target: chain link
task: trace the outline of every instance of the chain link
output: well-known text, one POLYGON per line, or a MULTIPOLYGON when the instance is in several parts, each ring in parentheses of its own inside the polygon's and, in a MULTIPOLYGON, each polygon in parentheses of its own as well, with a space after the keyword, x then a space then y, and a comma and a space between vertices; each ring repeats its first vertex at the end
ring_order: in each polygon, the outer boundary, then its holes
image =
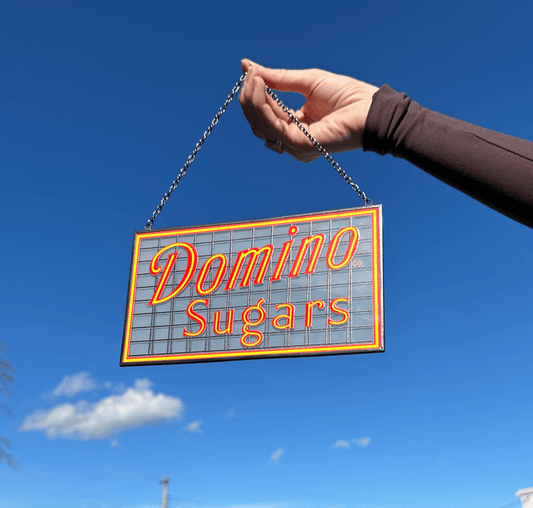
MULTIPOLYGON (((216 115, 202 137, 198 142, 184 165, 180 170, 176 178, 172 183, 169 189, 162 198, 160 203, 156 208, 144 228, 146 230, 151 230, 154 221, 161 212, 163 207, 168 201, 172 193, 177 187, 180 181, 187 172, 190 165, 195 159, 197 154, 203 145, 213 129, 218 123, 220 118, 227 108, 242 85, 246 77, 246 73, 244 73, 235 85, 216 115)), ((346 182, 358 195, 365 202, 365 206, 373 203, 359 187, 333 159, 320 143, 314 139, 271 89, 267 85, 266 91, 288 116, 307 137, 346 182)))

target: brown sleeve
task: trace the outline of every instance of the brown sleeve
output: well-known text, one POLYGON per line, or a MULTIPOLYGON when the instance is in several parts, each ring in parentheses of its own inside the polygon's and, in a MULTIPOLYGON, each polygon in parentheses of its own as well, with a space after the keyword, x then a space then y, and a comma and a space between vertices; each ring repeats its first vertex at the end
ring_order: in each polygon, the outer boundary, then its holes
POLYGON ((363 151, 373 151, 381 155, 390 154, 408 161, 444 182, 458 189, 490 207, 523 224, 533 228, 533 143, 485 129, 423 108, 404 94, 383 85, 375 95, 367 118, 363 139, 363 151))

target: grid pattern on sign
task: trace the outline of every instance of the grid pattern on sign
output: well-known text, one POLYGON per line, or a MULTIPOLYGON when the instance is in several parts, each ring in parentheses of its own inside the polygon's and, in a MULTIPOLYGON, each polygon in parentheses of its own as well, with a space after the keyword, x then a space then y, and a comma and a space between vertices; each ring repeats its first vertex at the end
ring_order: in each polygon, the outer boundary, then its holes
MULTIPOLYGON (((291 222, 283 224, 187 234, 141 239, 129 355, 138 356, 217 351, 241 351, 245 349, 240 340, 242 333, 242 312, 263 298, 267 317, 262 324, 249 328, 263 332, 263 341, 252 349, 344 344, 371 344, 373 340, 372 267, 371 243, 372 239, 371 217, 366 215, 296 223, 298 231, 283 273, 280 280, 270 281, 279 254, 284 243, 291 239, 288 233, 291 222), (198 252, 198 271, 205 261, 214 254, 224 254, 229 261, 225 276, 216 290, 202 298, 196 292, 195 276, 183 291, 168 301, 152 306, 148 305, 159 278, 149 273, 149 264, 154 255, 162 248, 179 241, 193 244, 198 252), (262 247, 269 244, 275 247, 262 284, 253 284, 253 279, 247 287, 240 287, 242 272, 234 289, 225 290, 226 282, 239 252, 252 247, 262 247), (351 263, 338 270, 327 269, 325 257, 328 244, 337 231, 347 226, 353 226, 358 229, 359 240, 357 249, 351 263), (288 274, 298 250, 301 239, 319 233, 324 235, 324 245, 314 273, 304 274, 309 249, 299 276, 289 278, 288 274), (184 337, 183 330, 196 332, 200 325, 187 316, 186 307, 193 299, 208 298, 208 305, 195 305, 195 311, 207 319, 207 329, 199 337, 184 337), (340 316, 331 313, 328 303, 337 298, 348 298, 349 322, 341 325, 328 324, 327 319, 339 320, 340 316), (275 306, 287 303, 294 305, 294 328, 282 330, 272 327, 272 318, 287 312, 287 308, 275 306), (220 329, 226 329, 227 311, 234 309, 233 334, 216 334, 213 329, 214 313, 221 310, 220 329), (314 306, 312 327, 304 327, 305 302, 323 300, 324 309, 314 306)), ((169 294, 179 284, 187 262, 185 255, 179 254, 162 296, 169 294)), ((338 258, 342 259, 350 236, 344 235, 339 245, 338 258)), ((205 282, 206 288, 213 279, 219 264, 213 263, 205 282)), ((249 317, 253 322, 260 314, 253 310, 249 317)), ((164 255, 159 263, 164 266, 164 255)))

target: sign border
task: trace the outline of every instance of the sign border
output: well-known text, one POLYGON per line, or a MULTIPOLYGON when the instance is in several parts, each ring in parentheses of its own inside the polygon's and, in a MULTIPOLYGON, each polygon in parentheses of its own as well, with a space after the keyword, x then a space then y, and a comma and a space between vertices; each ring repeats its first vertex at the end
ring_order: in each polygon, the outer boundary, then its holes
POLYGON ((376 353, 385 351, 384 338, 383 266, 383 241, 382 204, 374 205, 268 218, 251 220, 156 229, 148 231, 135 231, 129 278, 128 291, 120 359, 120 366, 136 366, 192 363, 254 359, 317 356, 360 353, 376 353), (292 348, 288 347, 242 351, 228 351, 185 353, 173 353, 150 356, 128 356, 135 298, 135 286, 133 282, 137 274, 137 257, 140 251, 139 244, 141 239, 156 236, 171 236, 178 231, 182 234, 195 234, 207 231, 211 232, 252 227, 271 226, 290 220, 297 223, 312 220, 318 216, 322 218, 338 218, 348 214, 352 216, 371 213, 372 221, 372 253, 374 329, 374 344, 324 345, 292 348))

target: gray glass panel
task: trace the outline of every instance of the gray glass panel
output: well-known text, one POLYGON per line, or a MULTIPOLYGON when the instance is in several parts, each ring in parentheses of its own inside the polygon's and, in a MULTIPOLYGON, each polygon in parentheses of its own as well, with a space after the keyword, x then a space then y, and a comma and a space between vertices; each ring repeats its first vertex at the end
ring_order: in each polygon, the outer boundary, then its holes
POLYGON ((314 234, 320 232, 325 233, 323 232, 328 232, 330 227, 330 221, 328 220, 320 220, 322 221, 318 221, 314 222, 311 226, 312 232, 314 234))
POLYGON ((358 255, 367 254, 371 254, 372 244, 370 240, 366 241, 367 240, 363 241, 360 241, 356 253, 358 255))
POLYGON ((160 240, 160 248, 170 245, 174 243, 177 243, 178 241, 176 236, 169 236, 167 237, 162 237, 160 240))
POLYGON ((134 309, 134 314, 142 314, 151 313, 152 311, 152 306, 147 306, 148 301, 143 301, 145 302, 136 303, 134 309))
POLYGON ((322 345, 326 344, 326 335, 325 331, 314 331, 314 330, 309 332, 309 341, 310 345, 322 345))
POLYGON ((352 307, 353 311, 367 311, 372 310, 372 299, 370 298, 353 298, 352 301, 352 307))
POLYGON ((366 226, 371 226, 372 220, 370 216, 357 216, 352 218, 352 225, 357 226, 355 227, 366 226))
POLYGON ((232 296, 230 296, 230 306, 247 306, 248 304, 248 295, 246 294, 235 294, 232 296))
POLYGON ((303 346, 305 343, 305 336, 304 332, 293 332, 290 334, 289 341, 289 345, 292 346, 303 346))
POLYGON ((367 311, 363 312, 354 312, 352 315, 353 324, 357 326, 368 326, 372 325, 373 321, 373 315, 371 311, 367 311))
POLYGON ((348 283, 348 274, 347 270, 342 270, 334 271, 331 274, 331 283, 334 284, 344 284, 348 283))
POLYGON ((156 314, 155 317, 155 325, 157 326, 164 325, 168 325, 170 322, 170 313, 163 313, 161 314, 156 314))
POLYGON ((304 236, 302 237, 309 236, 310 232, 310 224, 308 223, 299 223, 295 225, 298 227, 298 236, 304 236))
POLYGON ((191 339, 190 344, 190 348, 192 352, 202 352, 206 351, 206 340, 204 339, 191 339))
POLYGON ((296 308, 294 323, 294 329, 303 331, 305 322, 304 321, 304 313, 303 306, 300 307, 302 308, 296 308))
POLYGON ((154 247, 157 248, 159 244, 159 241, 156 237, 155 239, 145 239, 141 241, 140 247, 141 249, 154 248, 154 247))
POLYGON ((352 343, 363 343, 367 342, 369 343, 373 342, 373 329, 369 327, 370 328, 356 328, 352 329, 352 343))
POLYGON ((291 303, 303 302, 307 301, 307 289, 292 289, 291 292, 291 303))
POLYGON ((136 300, 149 300, 153 297, 154 289, 152 288, 150 289, 137 289, 135 293, 135 296, 136 300))
POLYGON ((140 287, 155 287, 156 281, 156 277, 155 277, 151 275, 139 275, 137 278, 137 286, 140 287))
POLYGON ((262 228, 256 228, 254 232, 254 236, 257 237, 270 237, 272 233, 271 227, 266 227, 262 228))
POLYGON ((308 283, 308 278, 306 274, 304 274, 291 278, 290 281, 291 287, 307 287, 308 283))
POLYGON ((195 235, 191 235, 187 234, 188 235, 180 235, 177 237, 177 241, 181 243, 195 244, 195 235))
POLYGON ((327 266, 326 260, 324 256, 323 258, 322 256, 320 257, 315 269, 315 273, 322 272, 326 272, 330 269, 327 266))
POLYGON ((372 296, 372 285, 368 283, 364 283, 362 284, 353 284, 352 287, 352 296, 372 296))
POLYGON ((139 355, 147 355, 148 353, 149 342, 135 342, 135 343, 131 343, 129 350, 129 354, 132 356, 139 355))
POLYGON ((145 249, 140 251, 139 260, 140 261, 151 261, 155 254, 157 254, 158 250, 159 249, 145 249))
POLYGON ((287 289, 288 282, 287 278, 284 275, 280 280, 272 281, 270 283, 272 291, 273 290, 287 289))
POLYGON ((148 340, 150 337, 150 330, 149 328, 146 328, 142 329, 133 329, 132 331, 131 340, 134 341, 141 341, 148 340))
POLYGON ((220 243, 215 243, 213 246, 213 254, 228 254, 230 251, 230 242, 218 242, 220 243))
POLYGON ((155 308, 155 312, 157 313, 168 312, 171 310, 171 306, 172 304, 171 300, 168 300, 168 301, 152 306, 155 308))
POLYGON ((156 340, 160 340, 167 339, 169 335, 169 327, 155 327, 154 330, 153 335, 153 339, 156 340))
POLYGON ((312 285, 315 286, 323 286, 327 285, 328 279, 328 274, 326 273, 316 273, 311 276, 312 285))
POLYGON ((336 232, 342 228, 350 226, 350 220, 349 218, 346 218, 342 219, 333 219, 331 222, 331 227, 332 231, 336 232))
POLYGON ((230 232, 228 231, 218 231, 214 233, 214 243, 217 244, 222 241, 229 240, 230 238, 230 232))
POLYGON ((150 261, 146 261, 144 262, 140 262, 138 266, 138 274, 141 275, 145 274, 149 274, 150 261))
POLYGON ((213 238, 212 233, 202 233, 196 235, 196 243, 207 243, 205 242, 211 243, 213 238))
POLYGON ((232 350, 242 350, 244 349, 240 342, 240 337, 236 337, 232 335, 229 339, 229 349, 232 350))
POLYGON ((210 303, 210 307, 218 310, 219 309, 225 308, 227 304, 228 296, 225 292, 221 294, 216 294, 212 296, 211 297, 210 303))
POLYGON ((186 313, 187 312, 174 312, 173 315, 173 323, 176 325, 186 325, 189 321, 188 317, 186 313))
POLYGON ((312 311, 313 312, 312 317, 312 330, 319 329, 325 329, 327 324, 327 317, 326 313, 327 311, 325 308, 321 309, 315 306, 312 311))
POLYGON ((351 271, 352 282, 367 282, 372 281, 372 271, 368 269, 357 269, 351 271))
POLYGON ((327 298, 327 287, 325 286, 314 286, 312 287, 311 288, 311 299, 314 300, 321 300, 325 302, 327 298))
MULTIPOLYGON (((196 246, 196 249, 199 256, 210 256, 211 254, 211 245, 210 243, 208 244, 200 244, 196 246)), ((205 261, 206 257, 204 260, 205 261)))
MULTIPOLYGON (((276 262, 278 258, 281 253, 281 249, 282 249, 284 243, 290 240, 290 238, 282 237, 274 237, 272 241, 272 245, 274 246, 274 258, 276 262)), ((294 249, 296 248, 293 244, 292 248, 294 249)))
POLYGON ((346 284, 341 284, 343 285, 339 285, 333 286, 331 288, 331 292, 330 296, 333 301, 333 299, 342 298, 348 298, 348 289, 350 287, 346 284))
POLYGON ((290 224, 285 224, 287 225, 282 225, 274 226, 273 229, 273 235, 276 236, 284 236, 288 241, 291 237, 288 233, 289 227, 290 229, 290 224))
POLYGON ((332 329, 330 336, 330 343, 334 344, 337 343, 346 343, 347 341, 347 333, 346 328, 342 329, 332 329))
POLYGON ((283 347, 285 344, 284 339, 285 335, 284 334, 274 333, 276 334, 272 333, 269 336, 269 347, 283 347))
POLYGON ((182 353, 186 351, 186 340, 184 339, 176 339, 172 341, 172 353, 182 353))
POLYGON ((210 341, 210 350, 215 351, 217 351, 224 350, 225 340, 224 338, 211 338, 210 341))
POLYGON ((151 315, 141 315, 139 316, 134 316, 133 321, 133 327, 147 327, 151 325, 151 315))
POLYGON ((167 341, 155 341, 153 344, 153 354, 166 354, 167 352, 167 341))
POLYGON ((361 268, 371 268, 372 266, 372 257, 368 255, 358 255, 357 258, 358 259, 361 261, 361 268))
POLYGON ((287 301, 287 292, 285 291, 272 291, 271 294, 271 302, 279 304, 280 303, 286 303, 287 301))
POLYGON ((189 304, 190 303, 189 298, 179 298, 179 297, 174 299, 174 312, 185 312, 186 309, 189 304))
POLYGON ((251 238, 252 234, 252 233, 251 229, 245 228, 247 229, 237 229, 233 231, 233 238, 234 240, 247 238, 251 238))

